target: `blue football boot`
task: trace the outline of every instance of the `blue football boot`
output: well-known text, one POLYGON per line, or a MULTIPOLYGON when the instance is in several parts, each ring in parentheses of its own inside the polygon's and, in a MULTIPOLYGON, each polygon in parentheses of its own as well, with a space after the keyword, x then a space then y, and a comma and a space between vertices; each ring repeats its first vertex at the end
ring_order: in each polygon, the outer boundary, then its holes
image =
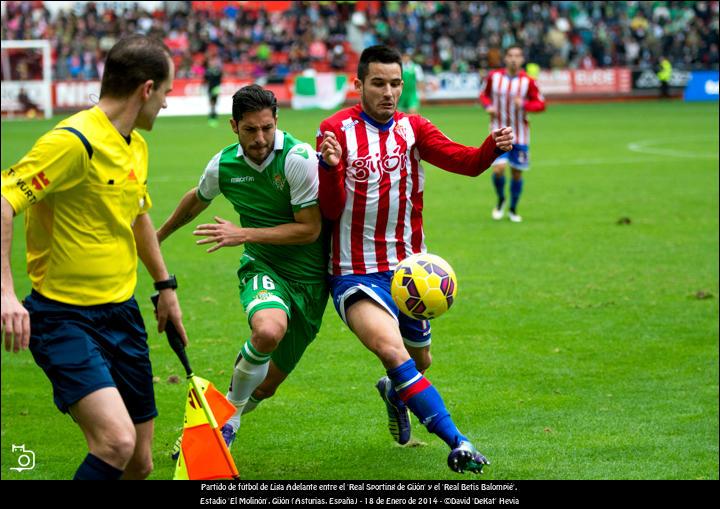
POLYGON ((221 429, 221 433, 226 444, 229 450, 236 437, 236 432, 230 423, 226 423, 221 429))
POLYGON ((386 406, 388 417, 388 427, 391 434, 394 439, 398 444, 403 445, 409 442, 411 435, 411 425, 407 406, 402 402, 396 398, 390 398, 390 392, 392 385, 390 380, 386 375, 377 382, 376 387, 386 406))

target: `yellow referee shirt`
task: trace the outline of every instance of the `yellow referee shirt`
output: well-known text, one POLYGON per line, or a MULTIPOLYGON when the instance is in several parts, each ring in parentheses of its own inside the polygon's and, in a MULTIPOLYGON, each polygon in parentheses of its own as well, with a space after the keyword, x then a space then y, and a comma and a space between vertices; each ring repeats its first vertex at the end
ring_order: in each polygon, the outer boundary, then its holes
POLYGON ((34 289, 49 299, 80 306, 123 302, 134 294, 137 276, 137 255, 132 226, 137 216, 147 211, 152 205, 147 191, 148 157, 147 144, 140 134, 133 130, 129 142, 122 136, 97 106, 67 118, 39 139, 30 151, 16 164, 2 172, 2 195, 18 214, 27 209, 25 220, 28 271, 34 289))

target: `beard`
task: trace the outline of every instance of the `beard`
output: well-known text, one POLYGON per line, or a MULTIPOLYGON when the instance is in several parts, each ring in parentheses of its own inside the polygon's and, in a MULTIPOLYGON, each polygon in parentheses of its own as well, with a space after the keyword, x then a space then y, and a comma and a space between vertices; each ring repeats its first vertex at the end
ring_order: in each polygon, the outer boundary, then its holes
POLYGON ((396 110, 396 104, 391 110, 380 106, 375 107, 365 98, 367 97, 362 97, 361 102, 363 110, 372 118, 377 121, 384 123, 392 118, 396 110))

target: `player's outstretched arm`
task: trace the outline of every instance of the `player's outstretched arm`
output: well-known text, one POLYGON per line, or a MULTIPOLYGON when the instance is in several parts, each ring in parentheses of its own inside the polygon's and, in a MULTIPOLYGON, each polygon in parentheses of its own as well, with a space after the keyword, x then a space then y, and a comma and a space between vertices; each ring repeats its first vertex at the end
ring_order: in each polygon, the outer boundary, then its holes
POLYGON ((224 247, 238 246, 247 242, 260 244, 283 245, 299 245, 313 243, 318 237, 321 230, 321 215, 318 205, 302 209, 294 214, 295 222, 282 224, 267 228, 244 228, 236 225, 231 222, 217 216, 214 218, 217 224, 206 224, 198 225, 193 234, 205 238, 198 240, 196 244, 205 244, 216 243, 206 251, 210 253, 224 247))
MULTIPOLYGON (((169 274, 162 256, 154 227, 148 214, 144 213, 138 216, 133 226, 133 232, 136 243, 138 255, 155 282, 169 280, 169 274)), ((164 332, 167 319, 174 324, 180 335, 184 344, 188 345, 188 338, 182 322, 182 312, 174 289, 164 289, 159 292, 159 299, 157 309, 158 332, 164 332)))
POLYGON ((27 311, 18 300, 15 293, 10 261, 13 227, 14 210, 8 201, 2 196, 1 201, 1 267, 2 284, 1 293, 1 321, 6 351, 18 352, 28 348, 30 333, 30 324, 29 315, 27 311))
POLYGON ((497 129, 488 136, 479 148, 466 146, 455 142, 449 139, 435 126, 426 119, 418 117, 415 126, 417 135, 419 154, 422 159, 446 171, 469 176, 477 176, 484 172, 500 154, 511 149, 513 136, 511 127, 497 129))
POLYGON ((191 221, 209 206, 209 202, 204 202, 197 197, 197 186, 186 193, 181 200, 175 210, 171 215, 157 231, 157 239, 160 244, 173 233, 180 228, 191 221))

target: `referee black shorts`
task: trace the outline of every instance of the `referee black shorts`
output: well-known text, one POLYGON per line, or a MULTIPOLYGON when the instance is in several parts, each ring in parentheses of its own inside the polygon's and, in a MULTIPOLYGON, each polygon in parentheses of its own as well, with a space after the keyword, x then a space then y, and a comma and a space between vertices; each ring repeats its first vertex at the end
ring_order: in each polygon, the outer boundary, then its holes
POLYGON ((147 335, 142 317, 134 297, 122 303, 82 306, 71 305, 48 299, 34 290, 23 302, 30 315, 31 330, 30 349, 36 362, 44 371, 52 384, 55 404, 61 412, 67 413, 70 406, 93 392, 106 387, 116 387, 122 397, 129 414, 135 424, 146 422, 158 415, 155 403, 147 335))

